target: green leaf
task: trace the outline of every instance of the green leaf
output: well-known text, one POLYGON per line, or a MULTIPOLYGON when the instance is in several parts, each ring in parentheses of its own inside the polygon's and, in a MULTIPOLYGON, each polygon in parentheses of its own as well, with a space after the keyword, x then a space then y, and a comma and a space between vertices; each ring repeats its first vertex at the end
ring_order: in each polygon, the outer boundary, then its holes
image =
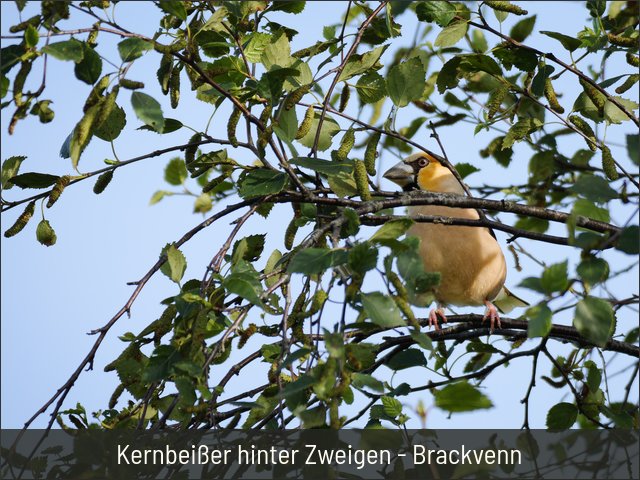
POLYGON ((24 45, 18 44, 14 44, 0 49, 0 73, 5 76, 14 66, 19 64, 22 56, 25 52, 25 48, 24 45))
POLYGON ((83 59, 84 53, 84 43, 73 38, 72 39, 50 44, 42 48, 42 52, 50 55, 59 60, 79 62, 83 59))
POLYGON ((408 368, 419 366, 423 367, 427 365, 427 362, 423 352, 420 350, 412 348, 408 348, 397 353, 386 362, 386 366, 392 370, 396 371, 408 368))
POLYGON ((514 66, 520 70, 528 72, 534 71, 538 65, 538 58, 536 54, 524 48, 510 45, 508 46, 500 46, 493 49, 492 52, 495 57, 499 59, 506 69, 509 70, 514 66))
POLYGON ((576 422, 578 411, 577 407, 570 403, 562 402, 553 406, 547 413, 546 422, 547 429, 556 431, 567 430, 576 422))
POLYGON ((195 39, 205 55, 212 58, 217 58, 229 53, 230 45, 225 36, 221 33, 211 30, 200 30, 196 36, 195 39))
POLYGON ((361 298, 364 310, 369 318, 378 325, 384 328, 391 328, 406 325, 397 306, 392 298, 379 292, 372 292, 374 293, 361 294, 361 298))
MULTIPOLYGON (((604 117, 607 122, 611 124, 620 124, 623 122, 630 120, 626 113, 625 113, 617 106, 611 100, 607 99, 604 106, 604 117)), ((639 104, 631 100, 618 96, 611 97, 616 100, 629 111, 633 111, 639 109, 639 104)))
POLYGON ((571 191, 582 196, 588 200, 595 202, 603 203, 618 197, 617 192, 610 187, 608 181, 604 178, 596 175, 586 174, 582 174, 569 189, 571 191))
POLYGON ((390 417, 395 418, 402 413, 402 403, 394 397, 390 397, 385 395, 381 397, 381 401, 383 406, 384 413, 390 417))
POLYGON ((162 131, 164 127, 164 118, 160 104, 152 97, 142 92, 134 91, 131 96, 131 102, 137 117, 146 124, 158 131, 162 131))
POLYGON ((420 2, 416 5, 415 9, 417 17, 420 21, 429 22, 435 22, 442 27, 446 27, 456 15, 456 10, 455 6, 446 1, 430 1, 426 2, 420 2))
POLYGON ((264 250, 265 235, 261 234, 251 235, 240 240, 235 243, 232 253, 232 264, 236 264, 241 260, 252 262, 258 259, 264 250))
POLYGON ((598 207, 590 201, 585 199, 580 198, 575 201, 572 211, 572 216, 581 216, 592 219, 604 222, 610 222, 610 217, 609 210, 605 208, 598 207))
POLYGON ((31 48, 36 46, 39 40, 39 34, 37 30, 33 25, 29 25, 25 31, 24 37, 27 48, 31 48))
POLYGON ((562 44, 564 48, 572 52, 578 48, 580 48, 582 44, 581 40, 565 35, 561 33, 550 31, 540 31, 539 33, 543 34, 557 40, 562 44))
POLYGON ((573 320, 573 324, 580 334, 588 340, 598 346, 603 347, 611 337, 615 326, 615 318, 613 310, 610 303, 599 298, 591 297, 588 297, 578 302, 575 312, 575 316, 573 320))
POLYGON ((371 51, 361 55, 357 54, 352 55, 347 62, 339 78, 339 81, 345 81, 355 76, 366 72, 374 66, 389 45, 383 45, 371 51))
POLYGON ((10 83, 9 79, 3 75, 0 78, 0 98, 4 98, 7 94, 10 83))
POLYGON ((640 251, 640 228, 636 225, 624 228, 616 244, 616 249, 628 254, 633 255, 637 255, 640 251))
MULTIPOLYGON (((340 126, 333 118, 328 115, 326 115, 323 121, 318 143, 318 151, 326 151, 332 144, 332 139, 340 130, 340 126)), ((319 112, 314 112, 314 116, 312 120, 309 132, 298 141, 303 145, 309 148, 313 147, 321 113, 319 112)))
POLYGON ((448 89, 455 88, 459 82, 459 68, 461 61, 461 57, 455 56, 446 62, 440 70, 436 82, 439 93, 444 93, 448 89))
POLYGON ((102 60, 99 55, 91 48, 85 45, 84 48, 84 56, 82 60, 75 65, 74 70, 76 78, 90 85, 94 84, 100 77, 102 70, 102 60))
POLYGON ((262 288, 257 273, 250 265, 243 262, 244 270, 237 270, 224 278, 222 285, 229 292, 238 295, 243 298, 256 305, 263 306, 263 303, 260 297, 262 293, 262 288))
POLYGON ((12 156, 4 161, 2 164, 1 175, 1 184, 2 190, 7 190, 13 187, 14 184, 10 180, 11 178, 16 176, 18 172, 22 162, 28 157, 24 156, 12 156))
POLYGON ((532 33, 535 23, 536 19, 536 15, 532 15, 534 16, 524 18, 516 23, 512 28, 509 35, 512 39, 518 42, 522 42, 532 33))
POLYGON ((105 141, 113 141, 118 137, 126 125, 126 115, 124 109, 116 104, 105 121, 104 121, 98 126, 93 128, 93 134, 97 137, 105 141))
POLYGON ((356 90, 361 101, 366 104, 371 103, 375 103, 382 99, 387 93, 386 83, 383 77, 376 72, 370 72, 361 76, 356 84, 356 90))
POLYGON ((281 108, 278 112, 277 119, 273 125, 275 134, 282 140, 288 143, 294 141, 298 128, 298 122, 295 108, 288 110, 281 108))
POLYGON ((40 189, 48 187, 56 183, 59 177, 54 175, 45 174, 34 172, 28 172, 10 178, 8 182, 23 189, 30 188, 40 189))
POLYGON ((588 285, 592 286, 605 281, 609 275, 609 265, 607 261, 603 259, 590 256, 582 260, 582 261, 578 266, 576 270, 581 279, 588 285))
POLYGON ((290 65, 291 61, 291 53, 289 41, 284 33, 280 33, 280 34, 271 38, 269 43, 265 47, 260 60, 268 71, 273 65, 277 65, 280 67, 286 67, 290 65))
POLYGON ((369 240, 371 242, 382 242, 390 240, 394 240, 403 235, 413 224, 413 220, 406 218, 402 218, 398 219, 394 219, 387 222, 381 227, 378 230, 369 240))
POLYGON ((353 174, 344 172, 339 172, 327 176, 327 180, 332 191, 340 197, 346 197, 358 194, 358 191, 353 174))
POLYGON ((318 428, 324 426, 326 422, 326 408, 324 405, 322 405, 310 409, 302 410, 297 414, 301 421, 304 429, 318 428))
POLYGON ((184 2, 175 0, 162 0, 158 2, 159 7, 165 12, 178 18, 184 21, 187 19, 187 14, 184 2))
POLYGON ((357 273, 363 274, 375 268, 377 264, 378 252, 378 248, 376 248, 368 242, 361 242, 363 243, 358 243, 348 250, 348 266, 357 273))
POLYGON ((587 382, 586 382, 590 392, 595 392, 599 389, 602 379, 602 372, 598 368, 594 362, 589 360, 584 365, 588 367, 587 382))
POLYGON ((436 406, 448 412, 463 412, 472 411, 480 409, 487 409, 493 407, 491 400, 482 393, 475 387, 470 384, 466 381, 462 381, 448 385, 441 390, 434 392, 436 406))
POLYGON ((470 73, 481 71, 497 76, 501 76, 503 72, 499 65, 489 56, 481 54, 469 54, 460 57, 461 59, 460 69, 465 72, 470 73))
POLYGON ((640 164, 640 134, 627 134, 626 139, 627 151, 630 158, 636 165, 640 164))
POLYGON ((353 162, 340 162, 330 161, 308 157, 295 157, 290 159, 289 163, 313 170, 319 173, 327 175, 333 175, 341 173, 345 173, 350 174, 353 170, 353 162))
POLYGON ((569 285, 567 269, 568 262, 566 261, 551 265, 544 270, 541 278, 541 285, 546 293, 561 292, 565 291, 569 285))
POLYGON ((410 333, 411 338, 415 341, 417 345, 418 345, 424 349, 431 351, 433 350, 433 346, 431 338, 423 332, 412 330, 410 333))
POLYGON ((468 29, 468 23, 465 21, 455 21, 443 29, 436 38, 434 44, 437 47, 449 47, 454 45, 465 36, 468 29))
POLYGON ((167 256, 166 262, 161 266, 161 272, 173 281, 179 284, 185 272, 187 264, 186 259, 182 253, 173 243, 163 249, 162 254, 167 256))
POLYGON ((545 302, 530 308, 524 313, 528 321, 527 325, 528 329, 527 335, 529 338, 540 337, 545 337, 550 332, 552 324, 552 312, 545 302))
POLYGON ((359 388, 367 387, 375 391, 380 392, 384 392, 384 384, 380 381, 374 377, 370 375, 356 372, 352 376, 352 385, 359 388))
POLYGON ((164 178, 166 182, 172 185, 177 186, 182 185, 187 178, 188 175, 184 160, 178 157, 174 157, 176 158, 171 159, 165 168, 164 174, 164 178))
POLYGON ((283 0, 274 0, 271 4, 268 11, 280 11, 288 13, 297 14, 301 13, 304 10, 306 3, 305 1, 283 0))
POLYGON ((285 173, 263 168, 258 168, 249 171, 240 181, 238 192, 245 199, 257 196, 268 195, 278 193, 286 188, 288 184, 288 178, 285 173))
POLYGON ((458 172, 463 179, 472 174, 481 170, 478 168, 468 163, 458 163, 454 166, 458 172))
POLYGON ((399 107, 403 107, 407 105, 412 101, 420 98, 424 90, 425 82, 425 72, 424 67, 419 58, 415 57, 407 61, 393 66, 390 70, 387 79, 387 88, 390 97, 394 104, 399 107))
POLYGON ((265 33, 255 32, 248 36, 249 40, 244 50, 245 55, 248 61, 252 63, 258 63, 261 59, 264 52, 267 46, 271 41, 272 35, 265 33))
POLYGON ((326 248, 308 248, 298 252, 290 261, 288 267, 288 272, 301 273, 307 275, 318 274, 322 273, 332 266, 334 251, 326 248))
POLYGON ((150 131, 159 134, 166 134, 171 133, 178 130, 183 127, 183 123, 176 119, 167 117, 163 120, 165 120, 163 128, 161 131, 159 131, 152 127, 148 125, 143 125, 137 128, 137 130, 146 131, 150 131))
POLYGON ((129 62, 141 57, 144 52, 149 50, 153 47, 150 43, 140 38, 134 37, 123 39, 117 46, 120 57, 123 62, 129 62))

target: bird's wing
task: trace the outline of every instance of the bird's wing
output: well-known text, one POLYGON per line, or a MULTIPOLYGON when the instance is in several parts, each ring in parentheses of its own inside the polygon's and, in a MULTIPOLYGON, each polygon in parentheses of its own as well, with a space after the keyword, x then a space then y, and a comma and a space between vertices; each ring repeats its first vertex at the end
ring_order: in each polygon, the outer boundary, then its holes
POLYGON ((502 313, 508 313, 515 308, 522 307, 526 307, 530 305, 529 303, 521 299, 508 290, 504 285, 497 296, 492 302, 499 310, 502 313))

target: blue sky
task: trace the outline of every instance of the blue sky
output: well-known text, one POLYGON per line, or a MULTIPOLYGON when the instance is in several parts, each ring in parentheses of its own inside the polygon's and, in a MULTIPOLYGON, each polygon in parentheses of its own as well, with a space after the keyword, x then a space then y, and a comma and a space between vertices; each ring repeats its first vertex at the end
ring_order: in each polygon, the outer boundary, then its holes
MULTIPOLYGON (((101 196, 92 194, 92 180, 68 188, 46 216, 59 236, 56 246, 47 249, 36 242, 34 232, 39 216, 39 205, 32 223, 17 237, 1 240, 2 318, 1 334, 2 383, 1 422, 2 428, 20 427, 65 381, 95 341, 87 332, 104 324, 123 305, 133 289, 125 283, 139 279, 156 260, 164 244, 175 240, 202 220, 192 213, 193 197, 175 196, 149 207, 149 200, 154 191, 171 188, 163 182, 163 170, 171 155, 145 160, 117 171, 111 184, 101 196)), ((19 123, 13 136, 7 135, 8 111, 1 112, 2 160, 14 155, 28 155, 21 171, 39 171, 61 175, 72 173, 70 162, 58 157, 58 149, 79 118, 90 87, 73 78, 73 64, 49 58, 45 98, 52 98, 55 122, 43 126, 33 116, 19 123)), ((101 371, 125 346, 117 337, 128 331, 137 332, 162 312, 161 300, 176 293, 174 285, 163 275, 155 275, 133 307, 132 318, 122 318, 112 330, 95 358, 95 370, 83 374, 67 399, 67 408, 80 401, 90 412, 103 407, 117 382, 116 374, 101 371)), ((529 381, 530 363, 528 359, 503 370, 484 383, 495 409, 450 417, 435 409, 429 411, 428 427, 468 428, 471 419, 475 428, 520 427, 523 409, 520 403, 529 381)), ((505 185, 526 180, 526 167, 531 151, 520 144, 509 171, 476 154, 495 134, 482 132, 473 136, 473 126, 459 124, 439 132, 452 161, 472 163, 482 170, 468 178, 469 185, 505 185)), ((527 9, 538 14, 536 31, 526 42, 566 58, 566 52, 554 41, 536 32, 546 30, 576 33, 584 27, 587 13, 581 2, 526 2, 527 9)), ((212 106, 195 100, 184 79, 180 106, 174 113, 161 93, 155 77, 159 56, 151 52, 135 63, 127 77, 146 82, 146 92, 162 102, 165 116, 178 118, 196 129, 203 129, 212 113, 212 106)), ((126 159, 189 140, 190 130, 164 136, 134 130, 141 123, 134 117, 124 90, 118 100, 127 110, 128 126, 115 143, 119 158, 126 159)), ((293 51, 321 39, 323 25, 340 21, 341 2, 310 2, 304 13, 296 16, 273 15, 300 31, 291 44, 293 51)), ((207 263, 226 238, 230 219, 204 231, 182 248, 189 262, 186 278, 200 278, 207 263)), ((126 28, 152 36, 159 18, 158 10, 148 3, 128 2, 117 6, 116 19, 126 28)), ((281 247, 282 235, 290 217, 290 208, 277 206, 267 220, 260 218, 247 224, 241 234, 270 233, 265 253, 281 247)), ((532 254, 549 264, 568 258, 573 268, 579 261, 579 250, 521 241, 532 254)), ((532 426, 543 427, 546 409, 561 398, 559 393, 539 383, 532 398, 532 426)), ((102 167, 104 158, 114 158, 110 145, 95 139, 81 159, 80 171, 91 171, 102 167)), ((619 297, 638 291, 637 264, 630 273, 610 282, 619 297)), ((609 136, 614 156, 632 169, 624 147, 624 128, 614 128, 609 136)), ((514 288, 524 276, 539 275, 540 267, 522 255, 523 273, 510 269, 507 285, 514 288)), ((1 33, 17 21, 17 11, 13 2, 1 2, 1 33)), ((212 120, 211 134, 224 138, 229 111, 227 105, 212 120)), ((109 52, 115 62, 117 37, 100 33, 100 52, 109 52)), ((616 271, 636 259, 610 251, 605 257, 616 271)), ((60 25, 68 29, 91 25, 94 20, 74 12, 71 20, 60 25)), ((415 381, 415 376, 431 375, 427 370, 412 369, 395 376, 394 383, 415 381)), ((263 382, 264 377, 245 377, 229 385, 232 392, 263 382)), ((397 126, 403 126, 420 113, 410 107, 399 113, 397 126)), ((566 153, 585 147, 572 138, 561 137, 561 147, 566 153)), ((409 44, 414 30, 410 14, 399 18, 409 44)), ((429 392, 402 401, 413 408, 420 397, 428 406, 434 402, 429 392)), ((612 223, 623 223, 633 210, 621 209, 612 212, 612 223)), ((424 127, 413 139, 437 150, 424 127)), ((569 93, 575 82, 566 74, 555 88, 569 93)), ((2 215, 3 231, 11 225, 21 208, 2 215)), ((637 324, 637 314, 627 309, 619 325, 637 324)), ((394 156, 384 151, 381 160, 382 170, 398 161, 394 156)), ((610 379, 611 392, 619 389, 627 379, 621 376, 610 379)), ((511 288, 534 303, 537 299, 531 290, 511 288)), ((22 198, 23 193, 16 188, 2 194, 8 199, 22 198)), ((569 314, 554 316, 554 323, 571 324, 569 314)), ((38 6, 32 1, 22 15, 27 19, 38 6)), ((242 163, 254 162, 244 153, 232 153, 242 163)), ((566 227, 557 224, 549 233, 563 235, 566 227)), ((611 78, 621 66, 614 63, 606 70, 611 78)), ((33 426, 43 426, 49 418, 45 414, 33 426)), ((515 21, 509 18, 502 27, 506 32, 515 21)), ((362 237, 369 237, 373 230, 363 229, 362 237)), ((363 289, 375 290, 377 285, 369 283, 363 289)), ((514 220, 507 215, 500 216, 506 223, 514 220)), ((249 354, 250 344, 239 353, 249 354)), ((546 363, 541 372, 548 373, 549 367, 546 363)), ((498 234, 503 246, 506 236, 498 234)))

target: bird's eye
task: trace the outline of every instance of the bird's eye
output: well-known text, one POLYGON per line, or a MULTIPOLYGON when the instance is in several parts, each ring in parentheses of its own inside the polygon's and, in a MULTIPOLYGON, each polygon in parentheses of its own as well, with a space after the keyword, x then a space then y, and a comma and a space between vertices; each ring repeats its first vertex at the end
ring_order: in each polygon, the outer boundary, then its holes
POLYGON ((420 168, 426 167, 429 163, 428 159, 427 159, 423 157, 419 159, 418 164, 420 168))

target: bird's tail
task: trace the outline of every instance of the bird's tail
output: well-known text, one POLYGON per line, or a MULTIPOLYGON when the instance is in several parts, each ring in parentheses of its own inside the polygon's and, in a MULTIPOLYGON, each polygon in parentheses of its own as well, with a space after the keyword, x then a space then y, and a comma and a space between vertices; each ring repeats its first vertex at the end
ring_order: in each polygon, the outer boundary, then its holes
POLYGON ((508 313, 515 308, 522 307, 526 307, 530 305, 529 303, 523 300, 515 295, 505 287, 503 287, 497 296, 492 303, 498 308, 501 313, 508 313))

